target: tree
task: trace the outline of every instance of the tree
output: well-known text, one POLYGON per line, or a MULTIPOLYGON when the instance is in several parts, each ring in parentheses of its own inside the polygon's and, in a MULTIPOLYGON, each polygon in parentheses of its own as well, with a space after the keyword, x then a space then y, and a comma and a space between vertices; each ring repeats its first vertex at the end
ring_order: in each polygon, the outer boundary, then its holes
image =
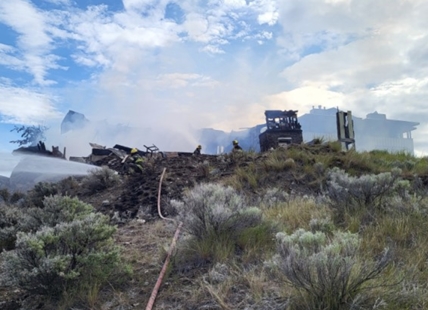
POLYGON ((31 145, 35 145, 40 141, 45 141, 45 134, 44 136, 45 131, 49 129, 48 127, 39 125, 37 126, 34 125, 30 126, 26 126, 22 125, 24 126, 16 126, 10 131, 16 131, 17 133, 21 133, 21 138, 23 139, 10 141, 10 143, 18 143, 20 147, 21 146, 30 144, 31 145))

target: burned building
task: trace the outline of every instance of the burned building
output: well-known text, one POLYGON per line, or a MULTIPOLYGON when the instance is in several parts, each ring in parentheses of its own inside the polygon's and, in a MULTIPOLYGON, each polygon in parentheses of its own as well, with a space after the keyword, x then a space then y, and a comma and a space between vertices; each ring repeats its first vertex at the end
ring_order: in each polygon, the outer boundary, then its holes
POLYGON ((73 130, 80 129, 84 128, 89 122, 88 118, 87 120, 85 116, 85 115, 75 111, 69 110, 65 117, 64 118, 61 124, 61 133, 63 134, 73 130))
MULTIPOLYGON (((412 131, 416 130, 416 126, 420 123, 407 121, 387 119, 386 115, 376 112, 366 114, 366 118, 362 118, 353 116, 356 145, 357 151, 384 150, 391 152, 397 152, 402 151, 413 154, 414 150, 412 135, 412 131)), ((327 109, 319 106, 311 108, 310 112, 299 117, 299 121, 302 126, 304 140, 309 141, 313 139, 322 137, 327 140, 337 140, 336 116, 337 108, 331 108, 327 109)))
POLYGON ((290 111, 270 110, 265 111, 266 125, 266 129, 259 135, 260 145, 260 150, 263 152, 268 150, 282 145, 294 143, 298 144, 303 142, 303 138, 302 133, 301 126, 297 118, 297 111, 289 110, 290 111))

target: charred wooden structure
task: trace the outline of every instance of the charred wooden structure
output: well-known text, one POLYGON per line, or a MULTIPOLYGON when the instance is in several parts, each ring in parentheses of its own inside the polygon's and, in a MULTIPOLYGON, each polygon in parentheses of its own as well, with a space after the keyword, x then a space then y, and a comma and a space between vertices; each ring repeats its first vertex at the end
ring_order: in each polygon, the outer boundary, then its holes
POLYGON ((35 146, 21 147, 12 151, 13 154, 28 155, 34 155, 41 156, 54 157, 59 158, 66 159, 66 150, 65 146, 63 152, 60 151, 58 146, 52 146, 52 151, 46 149, 45 143, 41 141, 39 141, 39 143, 35 146))
POLYGON ((286 146, 289 144, 299 144, 303 142, 303 137, 300 123, 298 122, 297 111, 290 110, 286 111, 276 110, 265 110, 266 124, 266 130, 259 135, 260 149, 263 152, 275 147, 286 146))

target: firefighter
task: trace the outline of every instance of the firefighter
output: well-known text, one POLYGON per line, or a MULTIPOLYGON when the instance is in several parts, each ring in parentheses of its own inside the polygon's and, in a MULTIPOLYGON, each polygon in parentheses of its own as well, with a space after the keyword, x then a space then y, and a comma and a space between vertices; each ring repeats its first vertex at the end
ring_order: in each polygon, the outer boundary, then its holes
POLYGON ((233 143, 233 150, 231 151, 242 151, 242 149, 239 145, 237 140, 234 140, 233 143))
POLYGON ((143 170, 143 165, 145 161, 145 158, 140 155, 137 148, 132 148, 134 149, 131 149, 130 153, 125 162, 126 168, 127 171, 131 173, 141 173, 143 170))
POLYGON ((196 155, 201 155, 201 149, 202 149, 201 145, 198 145, 196 149, 194 150, 193 154, 196 155))

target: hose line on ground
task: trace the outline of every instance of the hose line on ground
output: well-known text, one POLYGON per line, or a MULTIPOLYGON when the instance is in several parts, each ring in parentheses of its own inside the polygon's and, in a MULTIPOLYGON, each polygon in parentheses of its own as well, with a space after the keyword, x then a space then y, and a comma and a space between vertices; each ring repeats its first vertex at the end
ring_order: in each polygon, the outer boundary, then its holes
MULTIPOLYGON (((159 289, 162 283, 163 278, 165 274, 173 251, 176 245, 177 240, 183 223, 179 221, 179 224, 176 230, 163 266, 156 283, 154 287, 148 303, 145 310, 151 310, 154 304, 159 289)), ((166 168, 164 168, 160 179, 158 193, 158 201, 157 205, 158 209, 158 214, 161 219, 167 220, 171 221, 176 222, 175 220, 168 218, 164 217, 161 212, 160 201, 161 193, 161 189, 162 183, 166 168)))

